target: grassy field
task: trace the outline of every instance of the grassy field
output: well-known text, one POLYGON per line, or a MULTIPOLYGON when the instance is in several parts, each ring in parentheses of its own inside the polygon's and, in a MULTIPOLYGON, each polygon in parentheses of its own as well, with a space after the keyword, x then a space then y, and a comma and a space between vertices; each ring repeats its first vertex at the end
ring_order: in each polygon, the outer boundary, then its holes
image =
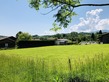
POLYGON ((54 46, 46 47, 30 48, 20 49, 6 50, 2 50, 1 49, 0 54, 3 54, 12 55, 10 56, 15 55, 13 56, 27 57, 38 58, 36 57, 40 58, 44 58, 46 59, 50 58, 48 59, 53 58, 53 59, 56 58, 67 58, 71 57, 72 58, 77 57, 88 56, 92 56, 98 54, 96 55, 101 54, 108 54, 109 52, 109 45, 72 45, 70 46, 54 46))
POLYGON ((60 46, 54 46, 44 47, 32 48, 22 49, 4 50, 0 50, 0 82, 75 82, 74 79, 77 82, 109 82, 109 45, 107 44, 103 44, 97 45, 78 45, 60 46))

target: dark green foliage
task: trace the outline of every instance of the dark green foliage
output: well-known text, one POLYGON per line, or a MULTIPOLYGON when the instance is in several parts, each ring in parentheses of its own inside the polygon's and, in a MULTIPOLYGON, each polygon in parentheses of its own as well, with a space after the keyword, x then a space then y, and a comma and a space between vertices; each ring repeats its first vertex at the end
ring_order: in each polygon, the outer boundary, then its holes
POLYGON ((32 36, 33 40, 38 39, 41 37, 37 35, 34 35, 32 36))
POLYGON ((19 41, 18 44, 18 48, 24 48, 37 47, 47 46, 51 46, 55 45, 55 40, 45 40, 41 41, 19 41))
POLYGON ((100 37, 101 37, 103 33, 101 29, 97 34, 97 37, 100 44, 100 37))
POLYGON ((95 34, 93 32, 91 35, 91 40, 94 41, 95 41, 95 34))
MULTIPOLYGON (((59 10, 58 11, 55 15, 54 13, 54 16, 52 16, 56 18, 54 22, 58 24, 59 24, 59 28, 60 30, 60 26, 66 28, 67 28, 68 24, 71 22, 72 18, 72 16, 78 15, 74 12, 74 8, 80 7, 83 6, 109 6, 109 4, 108 3, 104 4, 94 4, 96 3, 92 4, 88 3, 89 4, 83 4, 79 3, 83 0, 29 0, 30 6, 35 8, 37 10, 41 9, 39 8, 43 8, 47 9, 48 8, 52 10, 47 13, 47 14, 55 10, 59 10)), ((53 29, 55 29, 54 27, 53 29)))
POLYGON ((52 40, 63 39, 67 39, 71 41, 73 42, 71 43, 77 44, 81 42, 87 42, 92 43, 90 42, 95 43, 93 42, 99 43, 100 41, 100 37, 102 36, 100 35, 105 34, 105 32, 103 32, 103 33, 101 32, 103 31, 100 32, 99 30, 99 32, 91 33, 79 32, 81 33, 76 32, 66 33, 59 33, 61 34, 58 33, 54 35, 48 35, 40 36, 36 37, 38 36, 33 36, 33 38, 37 38, 41 40, 52 40), (98 33, 101 33, 101 34, 98 33))
POLYGON ((28 41, 32 40, 32 36, 28 33, 22 32, 20 32, 16 34, 17 40, 17 42, 22 41, 28 41))
POLYGON ((66 33, 58 34, 60 33, 53 35, 40 36, 41 41, 42 40, 46 40, 50 38, 59 39, 68 39, 75 42, 76 40, 76 42, 85 41, 90 41, 91 39, 90 35, 91 37, 91 33, 83 33, 71 32, 72 33, 68 33, 64 34, 66 33))
POLYGON ((53 23, 53 28, 50 29, 51 31, 58 32, 56 31, 61 30, 61 27, 57 26, 57 24, 55 23, 53 23))
POLYGON ((21 34, 24 32, 20 31, 19 31, 16 35, 16 39, 18 39, 20 33, 21 34))
POLYGON ((102 30, 100 30, 98 34, 102 34, 102 30))
POLYGON ((19 46, 18 44, 19 42, 20 41, 31 41, 32 40, 32 36, 28 33, 23 32, 19 31, 16 35, 16 48, 20 47, 19 46))
POLYGON ((53 17, 54 17, 57 19, 53 22, 58 23, 59 23, 59 26, 66 28, 71 21, 72 20, 72 16, 78 15, 73 11, 75 5, 79 4, 80 3, 79 0, 29 0, 30 2, 31 7, 33 7, 37 10, 39 10, 41 7, 46 8, 50 8, 51 10, 51 11, 47 13, 49 13, 55 10, 59 10, 58 11, 53 17))

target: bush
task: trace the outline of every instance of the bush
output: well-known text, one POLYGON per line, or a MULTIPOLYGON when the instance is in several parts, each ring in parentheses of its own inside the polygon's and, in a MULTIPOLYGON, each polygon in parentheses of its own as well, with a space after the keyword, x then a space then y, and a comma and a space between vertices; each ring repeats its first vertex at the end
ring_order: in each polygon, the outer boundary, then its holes
POLYGON ((36 47, 46 46, 50 46, 55 45, 55 41, 53 40, 54 41, 50 41, 46 40, 48 41, 19 41, 18 44, 18 48, 23 48, 36 47))

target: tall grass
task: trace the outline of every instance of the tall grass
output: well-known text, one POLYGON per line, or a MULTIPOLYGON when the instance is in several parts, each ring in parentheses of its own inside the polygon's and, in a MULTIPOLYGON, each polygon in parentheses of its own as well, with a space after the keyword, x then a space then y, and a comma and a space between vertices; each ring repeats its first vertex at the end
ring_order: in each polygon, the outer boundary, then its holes
POLYGON ((96 56, 92 58, 86 57, 82 60, 83 59, 80 59, 76 60, 74 64, 76 64, 74 66, 74 70, 72 72, 73 77, 77 77, 82 80, 86 80, 84 81, 80 81, 83 82, 109 82, 109 56, 107 55, 108 56, 103 56, 103 54, 99 54, 101 55, 94 55, 96 56))
POLYGON ((38 58, 35 60, 29 58, 25 59, 20 57, 14 56, 10 56, 2 54, 0 56, 0 82, 109 82, 109 55, 105 55, 105 56, 102 54, 98 55, 94 55, 96 56, 91 58, 89 56, 77 59, 70 59, 72 58, 64 59, 59 59, 49 60, 38 58), (63 63, 59 61, 63 60, 67 63, 63 63))

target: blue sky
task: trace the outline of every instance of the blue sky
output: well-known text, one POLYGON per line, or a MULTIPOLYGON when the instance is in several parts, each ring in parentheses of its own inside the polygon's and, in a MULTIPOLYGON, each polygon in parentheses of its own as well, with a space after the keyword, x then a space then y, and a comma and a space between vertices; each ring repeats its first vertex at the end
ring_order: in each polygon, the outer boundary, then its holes
MULTIPOLYGON (((47 13, 48 11, 47 9, 43 9, 39 11, 37 11, 33 8, 30 8, 29 5, 28 0, 1 0, 0 5, 0 35, 13 36, 15 36, 17 32, 21 31, 23 32, 27 32, 31 34, 32 35, 39 34, 37 35, 54 34, 54 32, 48 30, 51 28, 52 28, 52 24, 55 18, 53 18, 53 14, 57 12, 55 11, 46 15, 42 15, 41 13, 47 13)), ((74 31, 81 32, 89 32, 99 30, 109 30, 109 6, 105 7, 80 7, 73 10, 79 15, 75 17, 72 17, 72 23, 70 23, 67 29, 63 29, 57 33, 66 33, 74 31)), ((83 0, 82 3, 106 3, 109 1, 107 0, 83 0)))

